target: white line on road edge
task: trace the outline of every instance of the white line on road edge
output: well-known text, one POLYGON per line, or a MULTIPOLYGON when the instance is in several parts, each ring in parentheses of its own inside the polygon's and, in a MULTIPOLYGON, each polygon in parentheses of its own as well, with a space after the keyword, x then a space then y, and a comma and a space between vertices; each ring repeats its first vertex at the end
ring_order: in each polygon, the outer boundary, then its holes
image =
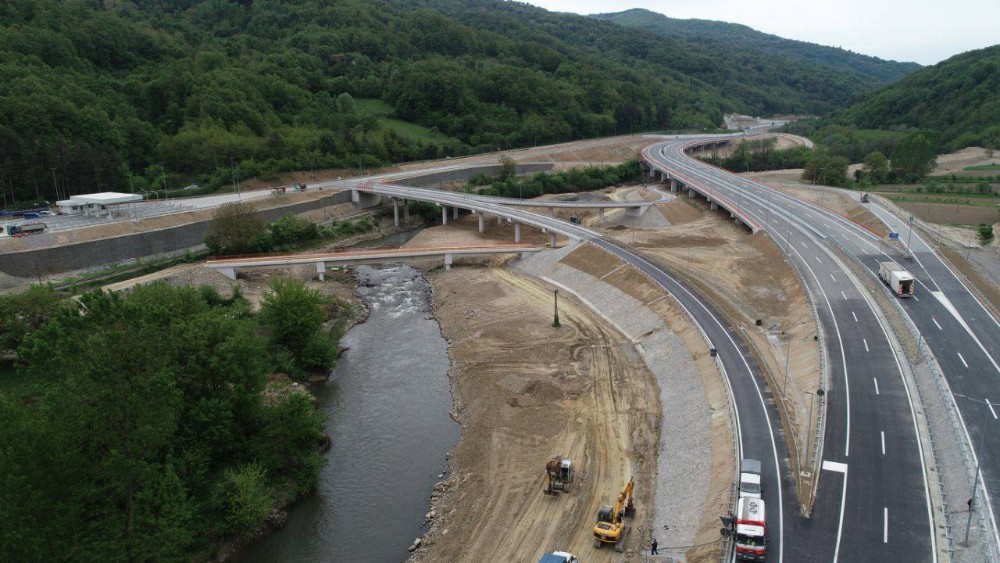
POLYGON ((852 315, 854 319, 855 322, 858 322, 858 319, 856 314, 853 310, 852 312, 852 315))
POLYGON ((836 283, 836 279, 832 273, 831 272, 830 276, 833 282, 836 283))
POLYGON ((969 366, 960 352, 957 354, 959 358, 962 362, 965 367, 968 368, 969 368, 969 366))
POLYGON ((939 330, 943 330, 939 323, 932 317, 932 321, 939 330))
POLYGON ((879 393, 878 382, 876 378, 872 378, 874 382, 876 395, 877 395, 881 394, 879 393))
POLYGON ((847 301, 847 297, 845 292, 843 291, 841 291, 842 295, 845 301, 846 299, 847 301))
POLYGON ((868 347, 867 339, 863 339, 864 347, 865 345, 866 352, 870 352, 869 345, 868 347))
POLYGON ((885 455, 885 435, 884 431, 881 431, 881 447, 882 455, 885 455))
POLYGON ((888 543, 888 511, 887 507, 884 507, 884 526, 883 543, 888 543))
POLYGON ((994 419, 998 419, 997 413, 996 412, 993 407, 993 406, 989 400, 987 398, 986 402, 992 415, 993 415, 994 419))
POLYGON ((838 472, 846 475, 847 471, 847 464, 825 460, 824 460, 822 465, 822 469, 827 470, 838 472))

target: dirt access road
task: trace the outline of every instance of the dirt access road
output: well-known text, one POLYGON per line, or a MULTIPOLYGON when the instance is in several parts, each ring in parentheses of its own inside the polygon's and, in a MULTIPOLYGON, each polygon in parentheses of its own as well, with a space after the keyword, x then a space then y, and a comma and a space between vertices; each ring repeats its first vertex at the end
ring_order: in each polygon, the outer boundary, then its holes
POLYGON ((560 328, 552 328, 553 293, 534 280, 501 268, 456 268, 451 271, 432 274, 436 314, 451 345, 453 394, 456 402, 456 416, 463 426, 463 436, 450 461, 462 473, 451 476, 434 499, 436 526, 412 560, 419 561, 537 561, 544 551, 559 549, 585 556, 586 561, 615 561, 614 550, 592 548, 592 530, 599 507, 613 503, 623 485, 635 475, 637 512, 626 545, 635 554, 648 535, 642 526, 648 521, 659 414, 658 387, 629 342, 573 299, 559 299, 560 328), (545 461, 556 454, 573 458, 577 474, 569 493, 553 497, 542 494, 545 461))

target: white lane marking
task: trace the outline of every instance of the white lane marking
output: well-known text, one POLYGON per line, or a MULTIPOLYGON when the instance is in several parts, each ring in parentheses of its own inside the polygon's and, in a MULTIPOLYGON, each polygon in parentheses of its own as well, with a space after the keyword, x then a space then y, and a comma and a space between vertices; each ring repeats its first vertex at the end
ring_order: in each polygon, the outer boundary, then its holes
POLYGON ((870 352, 869 345, 868 347, 867 339, 863 339, 864 347, 865 345, 866 352, 870 352))
POLYGON ((808 245, 803 242, 800 243, 803 248, 808 249, 808 245))
POLYGON ((885 455, 885 434, 883 430, 881 433, 881 447, 882 455, 885 455))
POLYGON ((962 362, 965 367, 968 368, 969 366, 965 360, 961 353, 957 353, 957 354, 959 358, 962 362))
POLYGON ((822 469, 827 470, 838 472, 846 475, 847 471, 847 464, 825 460, 824 460, 822 465, 822 469))
POLYGON ((847 297, 845 292, 843 291, 841 291, 842 297, 843 295, 844 300, 847 300, 847 297))
POLYGON ((817 262, 821 263, 822 265, 822 261, 819 256, 814 257, 816 258, 817 262))
POLYGON ((858 321, 858 319, 856 314, 853 310, 852 313, 852 315, 856 324, 858 321))
POLYGON ((884 507, 884 526, 883 543, 888 543, 888 511, 887 507, 884 507))
POLYGON ((875 389, 876 395, 878 395, 880 394, 878 386, 878 382, 876 378, 873 378, 875 389))
POLYGON ((919 298, 917 296, 913 295, 910 296, 916 301, 919 302, 919 298))
POLYGON ((996 412, 993 407, 993 406, 989 400, 987 398, 986 402, 992 415, 993 415, 994 419, 998 419, 997 413, 996 412))
POLYGON ((932 321, 934 324, 939 330, 943 330, 939 323, 932 317, 932 321))

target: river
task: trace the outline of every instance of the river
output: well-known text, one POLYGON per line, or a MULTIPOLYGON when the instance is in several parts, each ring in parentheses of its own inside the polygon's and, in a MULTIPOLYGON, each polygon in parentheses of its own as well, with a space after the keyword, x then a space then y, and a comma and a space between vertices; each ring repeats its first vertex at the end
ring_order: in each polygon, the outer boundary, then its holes
POLYGON ((358 266, 359 293, 371 312, 367 321, 352 328, 340 342, 345 350, 328 381, 314 389, 332 442, 316 493, 292 506, 285 528, 246 548, 239 558, 243 563, 298 562, 397 562, 408 558, 408 545, 425 531, 424 516, 429 510, 431 488, 447 468, 446 453, 458 443, 460 428, 448 415, 452 405, 448 377, 447 343, 430 311, 430 286, 413 267, 398 265, 382 267, 358 266))

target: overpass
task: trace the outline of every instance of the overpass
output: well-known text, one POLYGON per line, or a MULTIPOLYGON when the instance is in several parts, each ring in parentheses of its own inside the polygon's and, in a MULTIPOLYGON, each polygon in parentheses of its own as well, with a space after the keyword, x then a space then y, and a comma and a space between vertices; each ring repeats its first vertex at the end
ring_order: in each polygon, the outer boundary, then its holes
POLYGON ((278 267, 311 264, 315 266, 319 279, 324 281, 327 263, 346 265, 368 263, 398 262, 411 259, 442 257, 446 270, 451 268, 455 256, 536 253, 545 248, 526 244, 514 245, 484 246, 377 248, 345 251, 309 253, 290 253, 263 255, 251 255, 208 259, 205 266, 221 273, 232 280, 236 280, 236 270, 243 268, 278 267))

